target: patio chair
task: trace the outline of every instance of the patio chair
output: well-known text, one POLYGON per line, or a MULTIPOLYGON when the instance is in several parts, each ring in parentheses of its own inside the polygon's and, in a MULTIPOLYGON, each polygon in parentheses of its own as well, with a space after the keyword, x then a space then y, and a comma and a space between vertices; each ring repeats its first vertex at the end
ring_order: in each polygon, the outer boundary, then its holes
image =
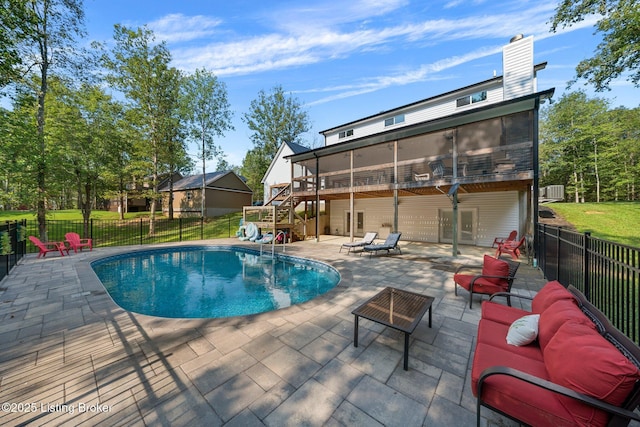
POLYGON ((453 172, 453 168, 445 166, 442 160, 436 160, 429 163, 429 167, 431 168, 432 172, 433 178, 441 178, 445 176, 452 176, 453 172))
POLYGON ((69 255, 69 248, 65 247, 64 242, 43 242, 35 236, 29 236, 30 241, 39 249, 38 257, 36 258, 45 257, 48 252, 54 252, 58 251, 62 257, 65 250, 69 255))
POLYGON ((353 250, 358 249, 356 248, 361 248, 367 245, 371 245, 377 236, 377 232, 367 232, 361 241, 347 243, 343 243, 341 247, 339 251, 340 253, 343 248, 348 248, 348 254, 353 250))
MULTIPOLYGON (((456 297, 458 294, 458 285, 469 292, 469 307, 472 308, 473 294, 482 294, 491 295, 498 292, 510 292, 517 271, 520 263, 511 261, 493 258, 489 255, 485 255, 483 265, 481 266, 468 266, 464 265, 458 268, 454 275, 454 290, 456 297), (475 270, 475 273, 463 273, 464 270, 475 270)), ((511 306, 510 296, 507 295, 507 304, 511 306)))
POLYGON ((498 237, 494 238, 494 240, 492 244, 492 248, 504 243, 508 241, 514 241, 517 237, 517 230, 514 230, 509 233, 508 237, 504 238, 505 237, 498 237))
POLYGON ((401 254, 402 254, 400 247, 399 248, 398 243, 402 233, 390 233, 383 244, 372 244, 363 246, 363 252, 370 252, 370 257, 375 252, 386 250, 388 255, 392 250, 401 254))
POLYGON ((503 253, 511 255, 512 259, 518 260, 521 253, 521 248, 526 244, 526 238, 522 237, 519 241, 507 241, 503 243, 498 245, 498 247, 496 251, 495 258, 499 258, 503 253))
POLYGON ((82 250, 83 247, 89 247, 90 251, 92 250, 92 239, 84 239, 80 238, 79 234, 74 232, 70 232, 65 234, 65 240, 69 243, 70 249, 74 249, 74 253, 78 253, 78 249, 82 250))

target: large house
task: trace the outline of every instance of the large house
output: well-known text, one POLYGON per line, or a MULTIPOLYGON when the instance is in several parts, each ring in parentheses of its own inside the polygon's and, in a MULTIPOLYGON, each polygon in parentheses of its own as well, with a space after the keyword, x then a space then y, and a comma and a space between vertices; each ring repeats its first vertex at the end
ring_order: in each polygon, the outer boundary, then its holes
MULTIPOLYGON (((554 89, 539 91, 537 87, 537 73, 546 67, 546 63, 533 65, 533 37, 516 36, 503 49, 503 74, 475 84, 334 127, 321 132, 325 140, 324 147, 286 156, 291 163, 290 196, 286 201, 294 206, 304 202, 319 206, 324 203, 326 215, 307 235, 331 234, 354 237, 375 230, 382 239, 391 231, 401 231, 403 240, 454 243, 453 231, 457 229, 456 242, 490 247, 496 236, 507 236, 511 230, 517 230, 519 235, 530 234, 537 216, 538 184, 538 114, 540 105, 554 94, 554 89)), ((288 220, 295 225, 291 213, 288 220)))

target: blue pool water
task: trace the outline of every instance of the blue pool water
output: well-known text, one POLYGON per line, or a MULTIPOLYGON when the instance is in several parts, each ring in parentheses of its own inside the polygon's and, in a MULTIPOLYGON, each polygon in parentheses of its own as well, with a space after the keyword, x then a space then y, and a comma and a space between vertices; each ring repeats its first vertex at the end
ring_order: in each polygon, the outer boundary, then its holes
POLYGON ((307 301, 332 289, 340 281, 340 275, 335 269, 323 263, 290 256, 278 255, 273 260, 271 254, 260 256, 258 252, 243 248, 223 247, 200 247, 171 248, 136 252, 106 258, 92 262, 92 267, 115 302, 126 310, 148 315, 175 318, 214 318, 254 314, 274 310, 307 301))

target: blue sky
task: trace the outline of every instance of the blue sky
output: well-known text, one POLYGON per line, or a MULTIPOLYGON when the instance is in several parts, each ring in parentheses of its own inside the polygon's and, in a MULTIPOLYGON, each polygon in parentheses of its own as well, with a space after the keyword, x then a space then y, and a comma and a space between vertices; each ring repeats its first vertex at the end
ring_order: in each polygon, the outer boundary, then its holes
MULTIPOLYGON (((188 73, 200 67, 214 72, 227 86, 235 130, 217 140, 232 165, 240 165, 246 151, 252 147, 249 138, 250 132, 241 119, 260 90, 269 90, 279 84, 302 103, 312 121, 312 130, 303 136, 307 145, 318 147, 324 143, 318 132, 341 124, 491 78, 494 74, 502 75, 501 49, 515 34, 534 35, 534 63, 548 62, 547 68, 539 74, 538 90, 556 87, 555 100, 561 96, 579 61, 592 55, 601 38, 594 34, 594 18, 555 34, 549 32, 549 23, 558 1, 527 0, 456 0, 433 2, 405 0, 303 1, 236 0, 232 1, 102 0, 86 0, 85 5, 87 29, 90 39, 113 44, 113 26, 117 23, 133 28, 147 25, 160 40, 164 40, 172 54, 174 66, 188 73)), ((583 89, 591 96, 599 96, 609 99, 613 106, 639 107, 640 91, 623 79, 612 83, 610 92, 596 94, 580 81, 573 89, 583 89)))

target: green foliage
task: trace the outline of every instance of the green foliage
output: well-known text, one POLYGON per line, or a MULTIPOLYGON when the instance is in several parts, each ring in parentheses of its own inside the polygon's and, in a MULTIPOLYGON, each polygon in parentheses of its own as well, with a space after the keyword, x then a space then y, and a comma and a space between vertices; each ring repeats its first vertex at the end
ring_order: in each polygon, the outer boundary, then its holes
POLYGON ((259 91, 258 98, 251 102, 250 110, 243 115, 243 120, 252 132, 251 139, 255 147, 247 153, 241 169, 242 175, 247 178, 249 187, 253 189, 255 198, 260 200, 263 192, 261 181, 268 167, 282 144, 286 142, 302 143, 302 134, 309 131, 311 126, 307 112, 303 110, 299 101, 291 96, 287 96, 281 86, 275 86, 269 94, 263 91, 259 91))
POLYGON ((24 0, 2 0, 0 3, 0 90, 7 85, 11 83, 15 83, 20 80, 22 73, 20 69, 24 66, 23 58, 20 52, 20 45, 28 38, 33 36, 35 17, 32 10, 24 0))
POLYGON ((569 199, 576 202, 618 200, 638 200, 636 189, 640 184, 640 165, 638 161, 640 157, 640 107, 632 110, 622 109, 610 110, 607 100, 596 98, 590 99, 581 91, 567 94, 542 110, 540 126, 540 186, 559 184, 565 185, 569 199))
POLYGON ((547 206, 570 223, 580 232, 591 232, 592 236, 640 248, 640 229, 637 224, 640 213, 640 202, 605 202, 603 203, 556 203, 547 206))
POLYGON ((4 232, 0 232, 0 255, 8 255, 12 253, 12 248, 10 236, 8 231, 2 231, 4 232))
POLYGON ((576 68, 577 78, 584 78, 599 91, 607 89, 612 80, 628 72, 628 78, 636 87, 640 87, 640 41, 639 37, 640 29, 640 3, 636 0, 562 0, 556 9, 556 13, 552 20, 551 30, 555 32, 560 27, 570 26, 595 15, 600 17, 596 25, 596 31, 602 34, 602 41, 598 46, 594 56, 581 61, 576 68))

